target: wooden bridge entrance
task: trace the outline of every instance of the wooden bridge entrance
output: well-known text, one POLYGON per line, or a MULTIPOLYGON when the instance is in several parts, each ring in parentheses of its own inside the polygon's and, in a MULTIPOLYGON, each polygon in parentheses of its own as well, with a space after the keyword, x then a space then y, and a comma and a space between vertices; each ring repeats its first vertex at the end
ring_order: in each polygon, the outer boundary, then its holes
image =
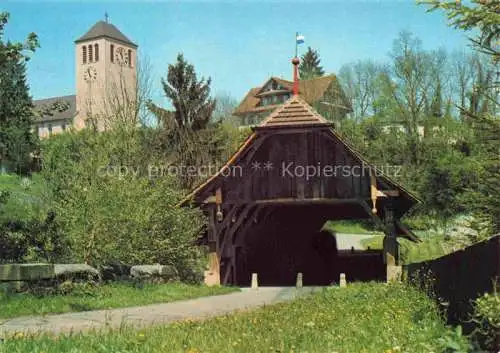
POLYGON ((260 283, 275 285, 285 285, 294 283, 297 272, 303 272, 305 284, 327 284, 338 277, 335 240, 327 237, 320 230, 326 220, 364 219, 370 218, 385 229, 383 259, 388 266, 399 264, 396 236, 403 236, 416 241, 415 236, 400 223, 400 218, 418 201, 416 197, 388 177, 382 168, 370 164, 343 139, 327 121, 297 95, 281 106, 259 125, 219 172, 197 188, 184 200, 183 204, 194 203, 203 209, 208 218, 208 226, 204 239, 210 250, 210 262, 209 266, 213 281, 225 284, 246 284, 250 279, 250 273, 258 272, 260 283))

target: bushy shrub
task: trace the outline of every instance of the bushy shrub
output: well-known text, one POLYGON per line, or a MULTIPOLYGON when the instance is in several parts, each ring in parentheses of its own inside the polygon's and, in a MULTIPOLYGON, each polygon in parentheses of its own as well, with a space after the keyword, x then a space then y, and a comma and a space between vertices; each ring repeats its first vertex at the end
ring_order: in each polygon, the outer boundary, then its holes
POLYGON ((152 179, 149 166, 156 163, 158 159, 142 140, 144 135, 138 130, 116 130, 99 134, 88 131, 66 134, 52 138, 43 145, 43 176, 50 181, 54 209, 60 217, 61 226, 70 243, 72 261, 99 266, 115 262, 130 264, 145 264, 158 263, 175 267, 179 273, 190 279, 197 273, 202 271, 203 255, 200 249, 193 244, 204 224, 201 212, 196 209, 175 207, 184 193, 179 188, 176 176, 161 173, 152 179))
POLYGON ((54 212, 49 212, 45 220, 41 221, 36 220, 26 221, 5 221, 0 224, 0 263, 19 262, 50 262, 63 261, 68 258, 68 243, 66 238, 62 233, 58 223, 54 212))
POLYGON ((482 349, 492 350, 491 351, 500 349, 500 295, 496 293, 491 294, 487 293, 475 300, 475 308, 473 316, 473 321, 478 325, 473 334, 473 338, 480 344, 482 349))

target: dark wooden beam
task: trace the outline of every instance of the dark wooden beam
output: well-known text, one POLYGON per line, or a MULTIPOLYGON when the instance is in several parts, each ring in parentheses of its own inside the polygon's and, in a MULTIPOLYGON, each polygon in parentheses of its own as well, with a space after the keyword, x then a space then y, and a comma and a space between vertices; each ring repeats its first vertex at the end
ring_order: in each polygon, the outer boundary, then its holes
POLYGON ((243 227, 242 232, 245 231, 249 223, 252 223, 253 215, 257 212, 259 208, 252 205, 245 205, 245 206, 242 212, 239 216, 237 221, 233 225, 224 236, 222 247, 222 251, 224 254, 229 251, 229 258, 225 258, 225 271, 222 284, 227 284, 232 273, 234 282, 236 263, 235 239, 240 228, 243 227))
POLYGON ((235 223, 232 224, 228 229, 226 233, 223 237, 221 248, 221 252, 225 250, 228 245, 226 244, 230 244, 234 243, 232 238, 235 233, 241 225, 246 219, 248 214, 253 207, 253 205, 251 205, 245 204, 235 223))
POLYGON ((371 218, 381 229, 385 229, 385 227, 386 227, 384 223, 378 215, 373 213, 371 208, 366 200, 362 200, 361 202, 360 200, 360 205, 364 208, 367 213, 371 218))
POLYGON ((293 198, 276 198, 274 199, 270 199, 258 200, 252 201, 253 204, 262 205, 316 205, 320 205, 322 204, 327 205, 350 204, 357 204, 364 199, 355 198, 345 199, 321 198, 307 198, 303 199, 293 198))
MULTIPOLYGON (((248 164, 248 162, 253 156, 257 151, 260 146, 265 140, 268 137, 264 135, 259 135, 253 142, 245 153, 243 153, 230 164, 232 165, 236 165, 243 161, 245 161, 241 164, 248 164)), ((200 197, 204 200, 199 203, 215 203, 215 195, 204 193, 204 197, 200 197)), ((214 183, 209 190, 215 190, 222 187, 223 182, 224 178, 219 178, 214 181, 214 183)), ((240 181, 239 185, 244 185, 244 181, 249 178, 247 176, 240 181)))
POLYGON ((399 265, 399 249, 398 244, 396 238, 396 222, 394 210, 393 200, 389 198, 386 203, 384 210, 384 222, 386 226, 385 229, 385 235, 383 243, 384 245, 384 256, 386 260, 386 265, 399 265))

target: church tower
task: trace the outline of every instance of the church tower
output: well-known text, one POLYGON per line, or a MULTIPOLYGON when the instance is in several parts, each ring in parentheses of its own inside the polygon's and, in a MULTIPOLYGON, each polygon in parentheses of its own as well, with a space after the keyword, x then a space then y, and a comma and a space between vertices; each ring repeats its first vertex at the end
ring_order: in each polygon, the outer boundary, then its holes
POLYGON ((76 59, 76 107, 77 113, 73 125, 78 130, 87 127, 96 128, 99 132, 109 128, 112 119, 124 119, 124 115, 131 114, 135 111, 137 80, 137 50, 138 46, 129 39, 107 20, 107 15, 105 21, 100 21, 93 25, 91 29, 81 37, 75 41, 76 59))

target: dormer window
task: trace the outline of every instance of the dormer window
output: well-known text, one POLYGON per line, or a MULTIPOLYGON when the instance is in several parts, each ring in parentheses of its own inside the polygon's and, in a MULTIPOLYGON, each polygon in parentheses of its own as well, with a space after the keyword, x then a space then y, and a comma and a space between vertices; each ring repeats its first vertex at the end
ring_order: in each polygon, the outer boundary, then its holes
POLYGON ((89 62, 93 62, 93 48, 91 44, 90 46, 89 44, 88 49, 89 62))
POLYGON ((87 48, 88 47, 84 46, 82 48, 82 60, 83 64, 86 64, 87 62, 87 48))
POLYGON ((98 62, 99 58, 99 48, 98 44, 95 44, 94 47, 94 54, 95 62, 98 62))

